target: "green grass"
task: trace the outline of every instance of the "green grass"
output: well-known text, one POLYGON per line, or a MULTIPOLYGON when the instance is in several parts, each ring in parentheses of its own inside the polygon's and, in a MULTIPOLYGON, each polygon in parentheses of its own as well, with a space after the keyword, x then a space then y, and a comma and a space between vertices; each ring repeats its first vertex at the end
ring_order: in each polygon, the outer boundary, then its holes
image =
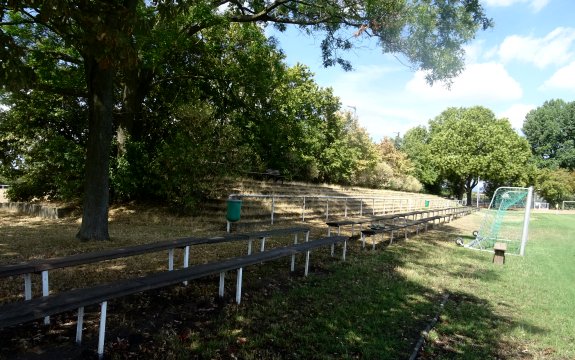
MULTIPOLYGON (((503 358, 568 359, 574 357, 575 330, 575 275, 572 266, 575 255, 575 245, 571 241, 575 225, 573 216, 559 216, 551 214, 532 214, 530 240, 524 257, 508 256, 505 266, 493 265, 491 253, 473 251, 456 247, 453 240, 459 229, 452 229, 453 234, 431 232, 413 240, 400 243, 374 253, 357 250, 346 264, 332 264, 327 274, 313 275, 308 279, 294 283, 291 290, 269 297, 255 296, 254 300, 221 315, 221 331, 228 334, 227 343, 240 358, 339 359, 365 358, 370 359, 408 358, 419 335, 436 312, 442 293, 450 296, 438 323, 430 335, 422 353, 421 358, 488 359, 503 358)), ((203 345, 199 342, 193 351, 203 357, 215 357, 222 346, 203 345)))
MULTIPOLYGON (((350 243, 346 262, 330 257, 328 249, 312 252, 310 277, 302 277, 303 257, 298 257, 296 274, 289 274, 289 258, 244 269, 244 290, 241 305, 234 304, 235 276, 231 272, 226 279, 226 299, 217 301, 217 277, 209 278, 161 291, 151 291, 110 302, 106 352, 111 358, 256 359, 408 359, 421 333, 436 314, 444 294, 450 295, 438 322, 428 336, 420 358, 429 359, 575 359, 575 270, 574 216, 536 213, 532 217, 526 257, 508 256, 505 266, 493 265, 491 253, 465 249, 455 245, 456 236, 469 236, 481 223, 481 214, 474 214, 415 237, 373 251, 360 248, 359 242, 350 243)), ((60 346, 72 347, 74 332, 73 314, 54 317, 54 321, 65 325, 44 331, 36 324, 0 333, 0 358, 9 351, 60 346), (48 333, 45 339, 37 340, 39 333, 48 333)), ((30 233, 13 244, 9 238, 21 232, 14 228, 3 237, 2 255, 9 257, 26 249, 17 247, 30 233)), ((85 348, 94 349, 97 333, 97 310, 94 306, 85 335, 85 348)), ((163 255, 145 269, 148 260, 129 264, 132 274, 155 270, 166 261, 163 255)), ((131 236, 138 238, 136 223, 127 222, 131 236)), ((170 230, 176 236, 186 231, 173 223, 170 230)), ((142 231, 153 235, 155 225, 149 223, 142 231)), ((74 282, 73 273, 63 272, 65 282, 74 282)), ((103 263, 101 270, 109 271, 112 263, 103 263)), ((44 227, 44 239, 53 237, 44 227)), ((196 261, 202 261, 204 254, 196 253, 196 261)), ((18 280, 13 286, 22 287, 18 280)))

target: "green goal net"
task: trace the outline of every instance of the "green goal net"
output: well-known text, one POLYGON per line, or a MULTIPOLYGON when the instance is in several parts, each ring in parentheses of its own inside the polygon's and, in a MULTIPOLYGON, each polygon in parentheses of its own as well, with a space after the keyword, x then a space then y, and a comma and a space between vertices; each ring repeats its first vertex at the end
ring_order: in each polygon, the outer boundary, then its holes
POLYGON ((466 244, 459 243, 468 248, 492 251, 496 242, 507 244, 507 254, 523 255, 525 245, 527 238, 528 225, 532 195, 532 188, 504 187, 500 187, 495 192, 492 198, 488 209, 484 211, 484 216, 480 226, 479 230, 474 232, 475 239, 466 244))

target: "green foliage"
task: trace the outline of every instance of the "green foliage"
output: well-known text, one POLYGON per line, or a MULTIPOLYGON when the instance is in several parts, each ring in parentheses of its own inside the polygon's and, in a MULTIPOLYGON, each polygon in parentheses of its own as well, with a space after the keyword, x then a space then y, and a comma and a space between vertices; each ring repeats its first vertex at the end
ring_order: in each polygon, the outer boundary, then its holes
POLYGON ((85 122, 80 120, 85 118, 85 108, 79 103, 67 97, 50 95, 42 92, 33 91, 26 94, 14 93, 11 109, 0 112, 0 172, 12 186, 9 191, 10 198, 14 200, 30 200, 34 198, 48 198, 54 200, 76 200, 80 197, 83 184, 83 171, 85 135, 85 122))
POLYGON ((0 8, 0 73, 2 96, 8 106, 11 120, 29 127, 26 112, 18 110, 17 102, 36 95, 46 97, 45 104, 60 99, 63 105, 52 103, 49 108, 66 124, 43 123, 52 129, 41 134, 41 141, 30 136, 27 144, 15 145, 18 132, 9 130, 0 145, 3 155, 2 172, 8 179, 22 183, 22 196, 49 196, 67 198, 77 196, 82 171, 79 163, 85 150, 86 186, 84 219, 95 219, 81 230, 82 236, 107 236, 107 232, 96 228, 107 224, 108 155, 112 156, 110 171, 115 198, 124 200, 150 196, 173 200, 180 206, 191 199, 191 194, 203 193, 215 174, 207 164, 223 164, 228 173, 271 166, 294 178, 350 184, 362 179, 361 173, 374 171, 377 161, 366 133, 339 113, 339 101, 329 89, 318 88, 305 67, 288 68, 282 63, 283 57, 256 23, 294 24, 325 36, 321 46, 326 66, 340 64, 346 69, 351 67, 340 53, 353 47, 352 30, 359 37, 369 34, 377 37, 383 51, 401 54, 416 68, 428 71, 428 81, 444 80, 458 74, 463 66, 463 44, 471 40, 478 29, 491 26, 478 1, 430 2, 426 0, 385 2, 357 0, 347 5, 321 0, 304 3, 293 1, 267 3, 259 1, 226 4, 201 1, 94 1, 77 3, 61 0, 46 2, 29 0, 16 2, 2 0, 0 8), (48 166, 47 159, 67 159, 57 170, 48 166), (154 176, 167 175, 171 181, 154 184, 154 176), (60 136, 61 129, 74 128, 74 136, 60 136), (210 141, 222 148, 218 152, 208 146, 210 141), (44 156, 34 154, 43 143, 44 156), (112 140, 117 147, 108 154, 112 140), (41 167, 33 158, 45 162, 41 167))
POLYGON ((526 171, 530 153, 527 141, 515 133, 507 119, 496 119, 492 111, 478 106, 470 108, 450 108, 441 113, 438 117, 430 121, 430 139, 429 146, 433 155, 432 162, 443 178, 451 184, 453 193, 458 196, 462 196, 465 191, 470 202, 471 196, 471 191, 479 179, 501 183, 513 182, 518 185, 528 179, 526 171))
POLYGON ((414 175, 428 190, 432 190, 434 185, 439 181, 439 172, 433 165, 432 160, 433 156, 432 151, 429 145, 430 135, 427 129, 422 126, 418 126, 407 131, 402 140, 402 144, 400 148, 407 156, 414 166, 414 175))
POLYGON ((394 139, 384 138, 375 147, 376 156, 375 160, 370 167, 363 172, 361 179, 361 183, 370 187, 379 188, 385 188, 404 191, 418 192, 422 190, 422 185, 412 174, 414 169, 412 163, 403 152, 396 148, 394 139))
POLYGON ((523 131, 531 146, 532 151, 537 161, 538 167, 554 168, 559 167, 572 170, 575 170, 575 101, 569 103, 559 99, 547 101, 540 107, 527 113, 523 127, 523 131))
POLYGON ((569 200, 575 197, 575 172, 562 169, 549 169, 545 168, 538 171, 536 179, 536 189, 537 193, 553 206, 560 204, 565 200, 569 200))

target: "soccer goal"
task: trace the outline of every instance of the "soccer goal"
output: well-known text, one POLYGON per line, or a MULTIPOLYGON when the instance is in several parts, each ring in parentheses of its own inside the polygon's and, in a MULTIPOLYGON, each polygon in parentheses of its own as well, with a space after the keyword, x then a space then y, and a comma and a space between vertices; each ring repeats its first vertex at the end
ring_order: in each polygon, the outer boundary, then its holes
POLYGON ((571 210, 575 209, 575 201, 563 201, 562 204, 562 210, 571 210))
POLYGON ((484 216, 479 230, 474 233, 475 239, 466 244, 459 244, 468 248, 482 250, 492 251, 496 242, 507 243, 507 253, 523 256, 527 239, 533 188, 505 187, 500 187, 495 192, 492 198, 488 209, 484 211, 484 216))

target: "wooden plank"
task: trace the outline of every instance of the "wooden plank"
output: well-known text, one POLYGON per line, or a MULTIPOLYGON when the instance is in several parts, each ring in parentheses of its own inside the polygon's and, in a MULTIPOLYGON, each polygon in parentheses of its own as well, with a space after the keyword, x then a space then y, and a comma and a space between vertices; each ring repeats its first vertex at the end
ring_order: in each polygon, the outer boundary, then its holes
POLYGON ((298 233, 302 233, 309 232, 311 228, 303 226, 298 227, 284 228, 276 229, 272 229, 261 231, 243 234, 253 239, 254 238, 270 237, 271 236, 286 235, 298 233))

